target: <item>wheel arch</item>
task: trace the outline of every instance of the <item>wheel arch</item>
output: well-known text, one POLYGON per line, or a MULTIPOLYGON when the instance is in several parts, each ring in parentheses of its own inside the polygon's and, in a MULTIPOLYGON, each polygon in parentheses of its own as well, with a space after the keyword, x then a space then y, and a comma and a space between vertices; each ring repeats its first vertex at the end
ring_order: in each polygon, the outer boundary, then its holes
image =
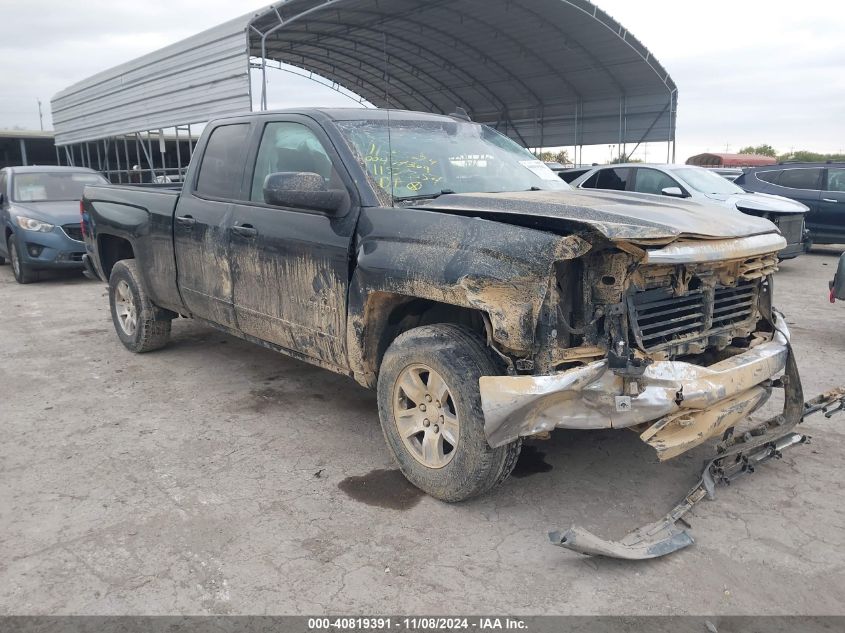
POLYGON ((108 280, 114 266, 118 261, 135 258, 135 250, 130 240, 125 238, 109 234, 99 234, 97 237, 97 246, 98 256, 104 279, 108 280))
POLYGON ((361 312, 348 320, 348 337, 350 349, 350 365, 357 381, 368 387, 375 387, 381 361, 390 344, 400 335, 414 328, 425 325, 444 324, 463 325, 490 342, 491 327, 489 315, 480 309, 387 291, 377 291, 369 294, 361 312))

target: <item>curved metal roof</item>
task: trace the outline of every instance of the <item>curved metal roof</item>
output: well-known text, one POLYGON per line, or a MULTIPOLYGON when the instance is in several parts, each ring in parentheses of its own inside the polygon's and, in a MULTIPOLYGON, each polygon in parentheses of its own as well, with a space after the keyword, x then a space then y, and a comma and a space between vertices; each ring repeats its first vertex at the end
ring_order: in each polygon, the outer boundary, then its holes
MULTIPOLYGON (((52 102, 59 144, 89 135, 79 133, 79 107, 90 105, 85 127, 92 133, 101 119, 110 135, 200 121, 185 109, 196 94, 217 95, 208 64, 192 66, 192 71, 179 71, 179 56, 196 61, 198 45, 213 53, 218 45, 225 59, 210 58, 209 63, 226 71, 228 94, 194 104, 204 117, 216 110, 229 111, 249 97, 249 57, 278 61, 327 78, 378 106, 449 113, 462 106, 476 120, 491 123, 529 147, 673 140, 677 89, 667 72, 643 45, 620 24, 588 0, 285 0, 243 17, 199 35, 152 54, 96 76, 58 94, 52 102), (95 107, 98 86, 134 90, 136 99, 130 106, 144 108, 144 113, 111 112, 95 107), (145 75, 144 88, 122 82, 131 73, 145 75), (184 108, 169 115, 167 101, 177 102, 184 108), (158 101, 145 104, 138 96, 151 93, 158 101), (132 129, 143 120, 156 124, 132 129), (191 96, 182 93, 187 85, 195 89, 191 96), (167 76, 156 83, 165 63, 167 76), (235 65, 236 56, 243 56, 241 69, 235 65)), ((120 95, 110 94, 109 107, 121 110, 120 95)))

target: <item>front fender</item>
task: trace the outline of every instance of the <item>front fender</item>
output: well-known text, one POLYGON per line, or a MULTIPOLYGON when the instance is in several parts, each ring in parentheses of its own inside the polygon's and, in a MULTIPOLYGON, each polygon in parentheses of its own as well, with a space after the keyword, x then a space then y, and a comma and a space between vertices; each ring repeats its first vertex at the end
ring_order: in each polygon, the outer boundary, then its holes
POLYGON ((370 344, 372 324, 368 316, 368 305, 377 293, 388 293, 480 310, 488 315, 492 328, 492 337, 502 348, 517 354, 530 354, 534 348, 534 335, 542 306, 547 294, 554 262, 579 257, 589 251, 590 243, 575 235, 564 237, 543 231, 471 217, 404 208, 369 208, 362 210, 356 237, 355 265, 350 284, 348 340, 351 367, 354 373, 373 373, 370 344))

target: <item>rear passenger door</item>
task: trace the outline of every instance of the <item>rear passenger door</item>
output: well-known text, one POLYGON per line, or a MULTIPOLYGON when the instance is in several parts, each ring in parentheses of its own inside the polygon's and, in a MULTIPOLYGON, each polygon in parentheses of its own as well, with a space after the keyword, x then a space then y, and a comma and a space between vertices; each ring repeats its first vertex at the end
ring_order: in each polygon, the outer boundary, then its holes
POLYGON ((233 291, 228 245, 233 199, 240 194, 245 166, 245 155, 251 127, 249 123, 235 123, 216 126, 207 133, 205 146, 197 148, 198 171, 185 186, 176 208, 174 220, 174 244, 179 288, 184 302, 193 315, 235 329, 237 325, 233 301, 233 291))
POLYGON ((831 167, 826 169, 826 175, 824 189, 821 193, 818 212, 815 219, 817 233, 823 233, 828 235, 830 239, 845 236, 845 168, 831 167))
POLYGON ((632 171, 630 168, 607 168, 599 170, 579 186, 582 188, 603 189, 610 190, 623 191, 628 190, 632 171))
POLYGON ((806 225, 810 230, 823 231, 824 223, 820 215, 821 187, 824 169, 819 168, 793 167, 783 169, 777 180, 774 193, 793 199, 806 205, 810 209, 806 217, 806 225))
POLYGON ((234 205, 233 222, 230 233, 235 308, 239 327, 245 333, 303 355, 340 367, 346 367, 346 299, 348 286, 350 248, 357 215, 357 193, 330 140, 321 127, 308 117, 289 115, 264 122, 256 129, 250 155, 256 157, 245 177, 243 200, 234 205), (267 175, 280 172, 308 172, 323 176, 327 189, 346 191, 348 195, 346 208, 330 213, 298 208, 273 206, 264 202, 263 186, 267 175))

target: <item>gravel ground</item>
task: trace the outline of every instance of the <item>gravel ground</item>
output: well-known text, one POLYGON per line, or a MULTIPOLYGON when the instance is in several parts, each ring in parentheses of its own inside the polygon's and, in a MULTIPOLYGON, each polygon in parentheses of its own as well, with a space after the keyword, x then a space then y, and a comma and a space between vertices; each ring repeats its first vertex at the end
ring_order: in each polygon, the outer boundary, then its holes
MULTIPOLYGON (((690 518, 697 544, 675 555, 645 563, 592 559, 548 545, 546 531, 576 522, 613 538, 664 513, 695 481, 708 450, 703 447, 662 466, 632 432, 556 432, 550 441, 529 443, 514 477, 491 495, 452 506, 418 494, 394 470, 378 425, 374 395, 346 379, 180 319, 174 323, 172 344, 162 351, 137 357, 123 349, 112 329, 104 285, 74 276, 19 287, 5 265, 0 275, 0 614, 317 614, 321 613, 702 614, 845 614, 845 490, 840 469, 845 441, 845 417, 807 421, 814 441, 698 506, 690 518)), ((776 303, 788 316, 808 397, 845 382, 844 306, 827 303, 827 282, 835 268, 837 249, 826 249, 783 264, 777 276, 776 303)))

